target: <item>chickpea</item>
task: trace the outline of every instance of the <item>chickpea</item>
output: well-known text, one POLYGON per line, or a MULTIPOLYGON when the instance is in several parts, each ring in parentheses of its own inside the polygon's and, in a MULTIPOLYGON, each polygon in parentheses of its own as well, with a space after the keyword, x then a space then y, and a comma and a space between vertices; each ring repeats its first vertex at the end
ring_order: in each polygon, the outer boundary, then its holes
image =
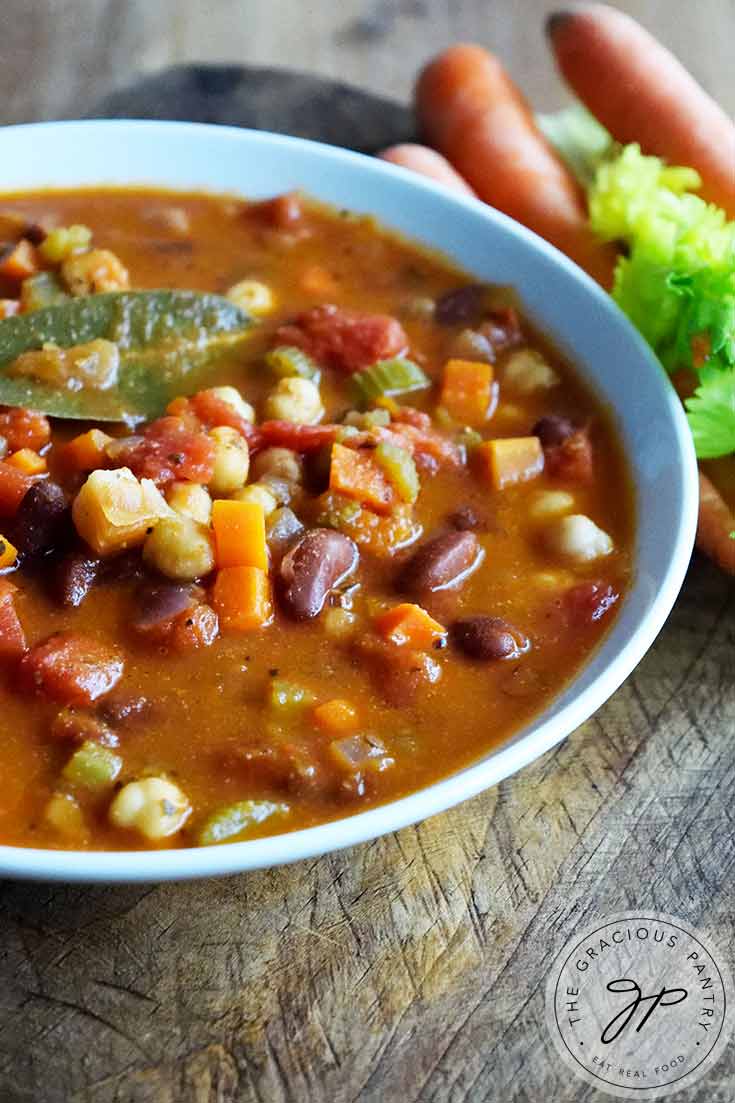
POLYGON ((529 394, 537 390, 549 389, 559 383, 559 378, 557 374, 538 352, 528 349, 521 349, 512 354, 505 366, 502 377, 502 385, 520 394, 529 394))
POLYGON ((172 580, 184 582, 191 581, 208 574, 214 568, 214 552, 211 534, 206 528, 188 516, 177 514, 162 519, 147 537, 143 549, 143 559, 150 566, 172 580))
POLYGON ((275 307, 275 301, 272 291, 265 283, 252 279, 245 279, 232 286, 226 293, 226 297, 237 306, 246 312, 255 316, 261 316, 271 313, 275 307))
POLYGON ((547 542, 551 550, 561 556, 581 563, 589 562, 612 553, 613 543, 609 535, 597 526, 588 516, 581 514, 572 514, 559 519, 548 529, 547 542))
POLYGON ((109 808, 109 821, 116 827, 136 830, 148 839, 154 841, 168 837, 179 831, 191 813, 191 806, 186 796, 175 784, 161 777, 149 777, 126 784, 116 795, 109 808))
POLYGON ((167 502, 174 511, 202 524, 207 525, 211 519, 212 505, 212 500, 206 488, 198 484, 184 481, 180 481, 172 483, 167 492, 167 502))
POLYGON ((324 412, 318 387, 310 380, 294 376, 281 379, 266 400, 266 416, 273 419, 289 421, 298 424, 315 424, 323 417, 324 412))
POLYGON ((266 476, 270 476, 295 484, 301 484, 303 480, 303 464, 298 454, 289 449, 280 447, 270 447, 261 452, 254 458, 252 473, 256 479, 260 480, 266 476))
POLYGON ((233 408, 242 418, 252 424, 255 422, 255 411, 251 404, 246 401, 235 387, 227 385, 211 388, 212 395, 233 408))
POLYGON ((61 274, 72 295, 80 296, 128 289, 130 285, 128 272, 116 255, 107 249, 93 249, 88 252, 70 255, 61 265, 61 274))
POLYGON ((323 616, 323 627, 329 637, 336 639, 343 639, 353 634, 356 628, 357 617, 354 613, 339 607, 333 607, 326 610, 323 616))
POLYGON ((533 520, 542 520, 570 512, 574 508, 575 502, 574 497, 566 491, 541 490, 535 495, 531 504, 529 514, 533 520))
POLYGON ((261 483, 257 482, 249 485, 238 491, 232 496, 235 500, 240 501, 257 503, 262 506, 266 518, 274 512, 277 507, 278 503, 277 499, 268 487, 261 483))
POLYGON ((249 469, 249 449, 246 441, 236 429, 225 426, 220 426, 211 430, 209 434, 215 445, 215 460, 214 473, 209 484, 209 489, 214 497, 227 497, 243 487, 247 481, 249 469))

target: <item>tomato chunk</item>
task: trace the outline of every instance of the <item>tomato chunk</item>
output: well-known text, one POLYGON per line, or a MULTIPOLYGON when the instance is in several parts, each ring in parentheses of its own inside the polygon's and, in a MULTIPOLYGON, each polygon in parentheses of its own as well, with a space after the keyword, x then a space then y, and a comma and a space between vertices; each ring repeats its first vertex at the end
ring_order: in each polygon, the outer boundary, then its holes
POLYGON ((189 401, 191 409, 202 425, 208 428, 223 426, 234 428, 248 441, 254 433, 254 426, 244 417, 228 402, 217 395, 214 389, 208 389, 197 393, 189 401))
POLYGON ((255 210, 264 223, 276 229, 282 230, 293 229, 301 220, 303 216, 303 206, 297 193, 291 191, 256 204, 255 210))
POLYGON ((19 658, 26 650, 26 642, 25 635, 14 605, 14 599, 17 588, 7 580, 0 579, 0 662, 19 658))
POLYGON ((138 478, 150 478, 160 487, 173 481, 182 480, 205 484, 211 480, 214 471, 215 449, 214 442, 203 432, 192 429, 180 417, 166 416, 151 423, 141 435, 121 440, 108 448, 108 452, 115 466, 129 467, 138 478))
POLYGON ((570 621, 577 624, 590 624, 600 620, 612 607, 618 600, 620 595, 611 585, 602 581, 590 581, 581 583, 571 588, 564 596, 564 606, 570 621))
POLYGON ((123 676, 124 662, 121 655, 114 647, 75 632, 61 632, 36 645, 24 655, 20 665, 21 684, 24 688, 63 704, 78 706, 88 706, 109 692, 123 676))
POLYGON ((577 430, 560 443, 544 448, 546 472, 557 478, 578 483, 589 483, 593 476, 594 459, 592 444, 586 430, 577 430))
POLYGON ((258 428, 259 438, 258 447, 279 446, 289 448, 297 452, 304 453, 317 451, 321 448, 334 442, 340 427, 336 425, 325 424, 312 426, 296 424, 288 421, 272 420, 263 422, 258 428))
POLYGON ((48 419, 42 414, 26 409, 0 406, 0 436, 6 439, 9 452, 15 452, 27 448, 37 452, 49 443, 51 430, 48 419))
POLYGON ((399 355, 407 350, 409 341, 403 328, 396 319, 386 315, 371 315, 343 309, 331 304, 324 304, 302 313, 291 323, 280 327, 276 333, 276 344, 297 345, 325 366, 349 373, 355 372, 379 360, 399 355))

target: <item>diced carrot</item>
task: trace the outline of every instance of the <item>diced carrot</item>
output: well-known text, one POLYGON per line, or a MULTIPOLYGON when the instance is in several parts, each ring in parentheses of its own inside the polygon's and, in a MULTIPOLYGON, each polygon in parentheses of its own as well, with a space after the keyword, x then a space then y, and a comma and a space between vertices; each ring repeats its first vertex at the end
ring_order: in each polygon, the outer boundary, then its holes
POLYGON ((321 265, 313 264, 307 267, 302 274, 300 282, 302 288, 305 292, 322 300, 334 298, 339 292, 339 284, 330 271, 321 265))
POLYGON ((217 573, 212 594, 212 604, 218 616, 223 630, 247 631, 266 626, 271 621, 273 614, 270 583, 267 572, 252 566, 236 566, 221 568, 217 573))
POLYGON ((377 513, 389 513, 395 502, 395 491, 382 469, 368 453, 348 448, 335 442, 332 448, 330 471, 330 490, 355 500, 377 513))
POLYGON ((0 320, 13 316, 19 313, 20 309, 20 301, 13 299, 0 299, 0 320))
POLYGON ((539 437, 531 436, 490 440, 480 445, 476 451, 479 463, 495 489, 500 490, 513 485, 527 481, 539 475, 544 469, 544 454, 539 437))
POLYGON ((45 459, 32 449, 28 448, 23 448, 9 455, 5 462, 22 472, 30 476, 44 474, 47 470, 47 464, 45 459))
POLYGON ((0 461, 0 517, 14 516, 23 498, 35 480, 31 477, 4 461, 0 461))
POLYGON ((263 505, 258 502, 250 501, 216 500, 212 507, 212 522, 215 540, 217 566, 221 568, 240 567, 254 567, 266 572, 268 565, 268 557, 265 533, 265 517, 263 505))
POLYGON ((38 255, 35 248, 30 241, 24 238, 19 241, 7 252, 0 259, 0 275, 11 280, 20 281, 37 273, 39 269, 38 255))
POLYGON ((325 702, 315 707, 313 714, 314 721, 319 728, 325 732, 332 734, 344 734, 354 731, 358 725, 358 714, 356 708, 347 700, 336 698, 325 702))
POLYGON ((445 364, 441 397, 441 404, 455 420, 470 426, 482 425, 487 419, 490 411, 492 393, 493 369, 489 363, 459 359, 451 359, 445 364))
POLYGON ((0 571, 13 566, 17 559, 17 550, 8 539, 0 534, 0 571))
POLYGON ((388 641, 397 645, 409 644, 414 649, 422 650, 432 647, 435 641, 446 636, 447 630, 427 613, 421 606, 411 603, 401 603, 378 615, 375 620, 375 626, 379 634, 388 641))
POLYGON ((18 588, 7 580, 0 578, 0 660, 19 658, 26 651, 26 642, 25 635, 14 605, 14 596, 18 588))
POLYGON ((105 450, 108 444, 112 442, 113 438, 99 429, 94 428, 73 438, 62 450, 61 457, 64 463, 73 469, 88 472, 108 466, 105 450))

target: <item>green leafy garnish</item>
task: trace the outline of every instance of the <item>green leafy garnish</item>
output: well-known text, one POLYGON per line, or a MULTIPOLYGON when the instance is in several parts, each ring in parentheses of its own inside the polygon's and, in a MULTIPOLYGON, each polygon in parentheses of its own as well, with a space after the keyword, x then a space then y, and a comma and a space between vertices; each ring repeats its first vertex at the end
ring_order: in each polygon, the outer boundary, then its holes
POLYGON ((0 404, 29 407, 54 416, 104 421, 133 421, 158 416, 172 397, 198 389, 210 375, 212 363, 248 332, 252 322, 244 311, 220 296, 184 291, 141 291, 105 293, 71 300, 0 321, 0 404), (101 339, 111 342, 119 349, 119 369, 115 385, 103 389, 49 382, 48 378, 33 378, 26 367, 23 376, 13 375, 13 365, 22 355, 47 346, 70 349, 101 339))
POLYGON ((726 369, 706 368, 700 372, 700 383, 694 395, 685 401, 688 414, 688 420, 694 439, 697 455, 703 459, 720 457, 735 451, 735 368, 726 369))

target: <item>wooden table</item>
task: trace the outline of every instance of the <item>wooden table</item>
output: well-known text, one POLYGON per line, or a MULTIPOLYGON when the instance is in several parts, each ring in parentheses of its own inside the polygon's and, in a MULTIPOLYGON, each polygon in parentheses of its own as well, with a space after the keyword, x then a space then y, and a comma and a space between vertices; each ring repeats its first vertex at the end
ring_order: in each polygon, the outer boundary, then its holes
MULTIPOLYGON (((568 1074, 553 1053, 544 1027, 543 990, 553 957, 569 935, 592 920, 635 907, 668 912, 716 937, 732 969, 735 946, 735 709, 734 674, 735 594, 731 583, 697 560, 667 627, 641 666, 607 706, 555 751, 489 793, 428 822, 358 848, 287 868, 215 882, 156 887, 98 888, 0 885, 0 1095, 2 1103, 258 1103, 295 1099, 319 1103, 476 1103, 565 1103, 609 1099, 568 1074)), ((156 0, 2 0, 0 11, 0 121, 13 122, 85 111, 103 93, 163 64, 191 59, 295 65, 406 98, 415 68, 437 48, 459 38, 482 40, 500 50, 537 105, 563 101, 541 38, 541 14, 556 5, 534 0, 514 4, 473 0, 340 0, 339 4, 277 0, 156 0)), ((727 108, 735 112, 734 0, 642 0, 622 5, 660 33, 727 108)), ((730 1103, 735 1095, 735 1047, 683 1100, 730 1103)))

